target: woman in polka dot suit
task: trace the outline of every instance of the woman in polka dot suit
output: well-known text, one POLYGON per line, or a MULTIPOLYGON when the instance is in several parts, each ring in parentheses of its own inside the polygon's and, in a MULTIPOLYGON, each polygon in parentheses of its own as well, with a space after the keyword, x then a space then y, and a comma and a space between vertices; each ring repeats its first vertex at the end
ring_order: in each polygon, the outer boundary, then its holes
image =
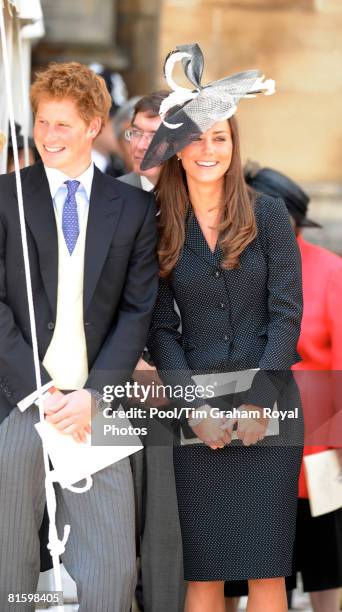
MULTIPOLYGON (((175 475, 183 544, 185 578, 188 582, 185 612, 224 612, 224 580, 249 579, 249 612, 283 612, 288 609, 283 576, 291 574, 296 512, 297 488, 302 452, 302 423, 300 418, 281 422, 278 437, 265 437, 267 422, 262 408, 272 406, 276 400, 279 408, 286 411, 300 405, 297 390, 289 369, 298 359, 296 348, 300 327, 302 307, 300 261, 295 237, 283 201, 251 193, 245 185, 241 166, 237 125, 234 118, 220 121, 165 162, 157 187, 160 235, 159 249, 160 285, 147 346, 163 380, 169 383, 194 384, 190 374, 197 372, 224 372, 260 368, 247 393, 225 396, 222 406, 243 405, 245 409, 257 411, 258 417, 237 420, 238 440, 231 440, 233 422, 210 417, 201 419, 188 421, 201 444, 174 447, 175 475)), ((219 400, 214 398, 210 403, 215 407, 219 400)))

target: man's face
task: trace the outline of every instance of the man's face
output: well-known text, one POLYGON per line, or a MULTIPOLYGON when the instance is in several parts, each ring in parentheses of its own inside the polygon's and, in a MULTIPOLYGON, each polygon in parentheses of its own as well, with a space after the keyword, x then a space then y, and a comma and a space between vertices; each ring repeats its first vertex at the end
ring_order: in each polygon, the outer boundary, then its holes
POLYGON ((39 153, 45 166, 57 169, 63 172, 71 178, 77 177, 89 167, 91 160, 91 150, 93 141, 101 127, 101 118, 95 118, 88 124, 83 120, 74 101, 70 98, 65 98, 61 100, 52 98, 42 98, 38 105, 34 126, 34 140, 39 153))
POLYGON ((139 112, 136 116, 132 124, 131 128, 133 131, 133 136, 130 142, 133 164, 133 169, 137 174, 145 176, 152 182, 156 184, 160 171, 160 166, 149 169, 145 171, 141 171, 140 166, 146 152, 155 133, 161 124, 161 120, 160 116, 150 117, 144 113, 139 112), (134 137, 134 130, 136 134, 134 137))

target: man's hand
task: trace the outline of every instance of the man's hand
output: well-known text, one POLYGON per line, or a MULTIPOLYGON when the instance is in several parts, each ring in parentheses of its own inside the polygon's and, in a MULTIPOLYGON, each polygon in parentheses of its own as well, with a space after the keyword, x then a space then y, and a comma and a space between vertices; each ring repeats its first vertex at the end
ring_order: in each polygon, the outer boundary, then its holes
POLYGON ((231 436, 230 432, 222 430, 222 423, 224 423, 224 419, 210 417, 208 416, 196 425, 192 426, 192 428, 198 438, 202 440, 205 444, 214 450, 218 448, 223 448, 227 444, 231 443, 231 436))
MULTIPOLYGON (((135 371, 156 371, 156 368, 148 363, 141 357, 140 357, 135 367, 135 371)), ((133 379, 135 379, 134 374, 133 375, 133 379)))
POLYGON ((91 411, 91 395, 87 390, 84 389, 66 394, 57 391, 48 398, 44 403, 44 409, 47 421, 52 424, 60 431, 65 434, 69 434, 73 435, 74 439, 79 442, 84 442, 86 439, 86 434, 90 433, 91 411))
POLYGON ((64 394, 56 388, 52 394, 50 393, 48 397, 44 401, 43 405, 45 414, 47 413, 47 411, 55 406, 57 402, 64 398, 64 394))
POLYGON ((85 443, 87 440, 87 434, 91 434, 91 426, 89 425, 82 430, 80 430, 78 431, 73 434, 72 435, 76 442, 85 443))
MULTIPOLYGON (((163 383, 158 374, 157 369, 149 364, 142 358, 140 358, 135 367, 135 369, 132 375, 132 379, 138 383, 141 386, 152 389, 154 384, 154 393, 149 393, 144 403, 149 408, 154 407, 158 407, 158 408, 166 406, 170 403, 167 397, 165 397, 163 393, 155 393, 158 387, 161 389, 163 388, 163 383)), ((129 401, 129 404, 135 406, 137 400, 143 399, 142 395, 139 397, 134 397, 133 400, 129 401)))
POLYGON ((264 439, 266 432, 268 423, 268 419, 262 416, 263 409, 249 404, 239 406, 239 411, 258 411, 260 416, 256 418, 251 416, 246 418, 230 419, 221 425, 221 430, 228 432, 230 437, 234 426, 237 422, 237 437, 242 441, 245 446, 249 446, 258 442, 264 439))

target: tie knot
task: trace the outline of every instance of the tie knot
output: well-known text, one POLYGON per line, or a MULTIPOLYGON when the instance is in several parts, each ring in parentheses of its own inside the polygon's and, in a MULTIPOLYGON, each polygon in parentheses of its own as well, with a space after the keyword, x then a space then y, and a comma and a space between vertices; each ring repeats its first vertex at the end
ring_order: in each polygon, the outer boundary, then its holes
POLYGON ((66 180, 65 183, 67 187, 68 191, 68 195, 75 195, 76 192, 79 186, 80 182, 76 180, 66 180))

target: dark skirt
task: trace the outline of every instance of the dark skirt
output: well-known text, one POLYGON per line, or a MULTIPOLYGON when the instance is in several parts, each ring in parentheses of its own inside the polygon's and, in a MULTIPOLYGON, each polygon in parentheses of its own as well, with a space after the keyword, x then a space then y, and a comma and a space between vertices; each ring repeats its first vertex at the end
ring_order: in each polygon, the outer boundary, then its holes
POLYGON ((229 446, 215 451, 201 444, 189 446, 175 446, 174 451, 175 476, 184 555, 184 579, 190 581, 240 580, 286 576, 293 574, 293 550, 295 535, 298 481, 303 447, 265 444, 261 443, 247 448, 239 442, 234 442, 229 446))
POLYGON ((317 517, 311 517, 309 502, 305 499, 299 499, 297 519, 297 531, 295 547, 295 559, 296 571, 301 571, 304 591, 309 592, 338 588, 342 586, 342 509, 317 517))
MULTIPOLYGON (((298 499, 296 540, 294 549, 295 555, 295 572, 301 572, 304 592, 312 592, 338 588, 342 587, 342 509, 315 518, 311 516, 308 499, 298 499)), ((246 581, 239 582, 229 582, 225 584, 225 597, 243 596, 248 594, 248 586, 246 581)), ((296 573, 286 579, 286 586, 289 591, 296 587, 296 573)))

